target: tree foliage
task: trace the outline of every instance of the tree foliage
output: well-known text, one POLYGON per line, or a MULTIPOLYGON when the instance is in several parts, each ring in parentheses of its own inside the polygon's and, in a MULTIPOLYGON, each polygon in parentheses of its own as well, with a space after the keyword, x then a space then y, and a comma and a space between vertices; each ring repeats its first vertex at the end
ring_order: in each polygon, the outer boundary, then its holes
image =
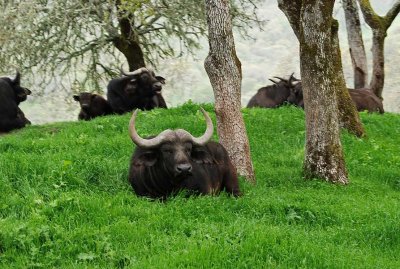
MULTIPOLYGON (((120 42, 125 42, 129 53, 139 53, 135 61, 139 65, 146 63, 153 65, 161 58, 179 56, 185 53, 192 53, 199 45, 199 38, 206 35, 206 23, 204 13, 204 3, 196 0, 101 0, 72 0, 68 1, 54 0, 34 0, 30 1, 16 0, 0 2, 0 7, 3 11, 0 15, 0 72, 9 72, 16 67, 26 72, 46 74, 46 78, 57 76, 69 76, 85 85, 97 88, 99 80, 104 77, 108 78, 116 75, 123 63, 130 60, 125 51, 121 50, 120 42)), ((260 23, 255 14, 256 6, 259 1, 232 0, 233 5, 232 14, 234 18, 234 23, 242 33, 245 33, 245 26, 251 23, 260 23)), ((129 65, 130 69, 137 66, 131 61, 129 65)))

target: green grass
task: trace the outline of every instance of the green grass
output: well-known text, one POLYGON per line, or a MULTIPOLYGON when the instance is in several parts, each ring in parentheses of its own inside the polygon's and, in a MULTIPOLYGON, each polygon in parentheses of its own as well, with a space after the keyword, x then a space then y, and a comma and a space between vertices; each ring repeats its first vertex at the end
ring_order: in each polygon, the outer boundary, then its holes
MULTIPOLYGON (((360 140, 345 133, 342 138, 351 183, 347 186, 338 186, 318 180, 306 181, 301 175, 304 150, 304 112, 291 106, 278 109, 243 109, 258 183, 254 186, 240 180, 244 196, 236 199, 227 195, 184 198, 179 196, 162 203, 136 197, 127 181, 129 160, 134 148, 127 131, 129 115, 104 117, 88 122, 59 123, 41 126, 32 126, 12 134, 0 137, 0 268, 400 268, 400 115, 389 114, 379 115, 360 114, 369 137, 360 140)), ((138 130, 141 135, 155 134, 167 128, 185 128, 197 136, 205 130, 205 124, 197 105, 187 104, 176 109, 141 112, 138 118, 138 130)), ((213 107, 207 104, 206 109, 211 112, 213 107)))

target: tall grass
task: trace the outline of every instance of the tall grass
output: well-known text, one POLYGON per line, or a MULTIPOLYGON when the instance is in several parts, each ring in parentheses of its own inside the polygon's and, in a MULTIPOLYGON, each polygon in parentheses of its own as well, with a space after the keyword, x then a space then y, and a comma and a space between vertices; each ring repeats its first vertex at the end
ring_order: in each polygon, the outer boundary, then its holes
MULTIPOLYGON (((136 197, 127 181, 129 160, 134 148, 126 130, 130 115, 102 117, 89 122, 58 123, 41 126, 32 126, 12 134, 0 137, 0 268, 400 268, 400 116, 392 114, 378 115, 361 114, 368 134, 368 138, 360 139, 344 133, 342 139, 351 183, 347 186, 338 186, 317 180, 307 181, 302 178, 302 165, 304 153, 304 112, 290 106, 278 109, 243 109, 258 183, 254 186, 240 180, 244 196, 236 199, 224 194, 213 197, 207 196, 186 198, 178 196, 164 203, 136 197)), ((167 128, 183 128, 197 135, 203 134, 205 123, 197 105, 186 104, 179 108, 141 112, 137 119, 138 132, 142 135, 156 134, 167 128)), ((204 105, 209 112, 213 111, 212 105, 204 105)))

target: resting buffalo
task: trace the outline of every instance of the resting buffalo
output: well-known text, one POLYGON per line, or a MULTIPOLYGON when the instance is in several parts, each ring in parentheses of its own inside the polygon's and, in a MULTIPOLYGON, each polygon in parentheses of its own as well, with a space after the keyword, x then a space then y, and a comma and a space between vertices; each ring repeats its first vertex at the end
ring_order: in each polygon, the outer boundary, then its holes
POLYGON ((83 92, 73 96, 74 100, 80 103, 81 110, 78 116, 78 120, 90 120, 96 117, 108 115, 113 113, 111 107, 107 101, 103 97, 99 95, 86 92, 83 92))
POLYGON ((288 80, 283 78, 277 77, 280 81, 278 82, 270 80, 275 84, 260 88, 256 94, 251 98, 247 106, 248 108, 255 107, 275 108, 280 106, 284 104, 287 100, 290 94, 290 89, 294 87, 297 84, 294 82, 299 81, 292 74, 288 80))
POLYGON ((362 111, 366 110, 371 113, 374 112, 378 112, 382 114, 384 113, 383 105, 382 100, 375 95, 370 89, 365 88, 362 88, 358 89, 349 89, 349 92, 352 99, 355 104, 358 111, 362 111))
POLYGON ((141 68, 130 73, 124 73, 124 77, 114 79, 110 81, 107 87, 107 99, 114 112, 120 114, 131 111, 137 108, 143 110, 150 110, 157 107, 167 108, 165 101, 161 94, 162 84, 165 84, 165 79, 160 76, 155 76, 154 72, 145 68, 141 68))
POLYGON ((170 195, 184 189, 189 191, 189 193, 206 194, 216 194, 223 190, 235 196, 241 195, 239 188, 237 175, 225 148, 220 143, 209 141, 213 133, 213 125, 211 120, 207 113, 202 109, 204 115, 207 123, 207 128, 204 134, 200 137, 196 138, 186 131, 181 129, 173 130, 168 129, 162 132, 156 137, 150 137, 146 139, 140 137, 135 128, 135 121, 138 109, 134 112, 130 121, 130 135, 133 142, 137 147, 133 154, 130 165, 129 180, 136 194, 142 196, 165 199, 170 195))
POLYGON ((31 123, 25 116, 21 109, 18 106, 19 104, 27 99, 27 95, 31 95, 31 91, 28 89, 20 86, 20 73, 17 71, 16 77, 13 79, 6 77, 1 77, 0 80, 0 132, 8 132, 12 130, 22 128, 31 123))
POLYGON ((290 89, 290 93, 287 99, 287 101, 290 105, 291 104, 304 108, 304 104, 303 95, 302 86, 301 82, 298 82, 294 87, 290 89))
MULTIPOLYGON (((358 111, 362 111, 366 110, 371 113, 371 112, 375 112, 384 113, 383 105, 381 100, 369 89, 365 88, 359 89, 349 89, 350 96, 355 104, 358 111)), ((301 82, 291 89, 291 92, 288 98, 288 102, 295 105, 300 106, 304 108, 303 94, 301 82)))

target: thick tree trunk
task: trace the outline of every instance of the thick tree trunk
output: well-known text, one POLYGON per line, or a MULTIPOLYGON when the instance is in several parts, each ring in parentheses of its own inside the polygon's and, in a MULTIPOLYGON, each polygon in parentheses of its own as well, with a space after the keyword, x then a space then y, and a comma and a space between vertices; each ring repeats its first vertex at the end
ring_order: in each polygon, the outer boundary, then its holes
POLYGON ((306 177, 311 178, 315 177, 324 179, 331 182, 344 184, 348 183, 347 173, 343 155, 342 146, 340 142, 338 101, 335 82, 336 76, 333 64, 333 59, 332 34, 331 30, 332 22, 332 15, 334 0, 325 1, 311 0, 303 0, 303 4, 301 9, 300 30, 300 52, 301 72, 303 87, 305 114, 306 112, 306 150, 304 164, 304 170, 306 177))
POLYGON ((383 99, 382 95, 384 84, 384 43, 386 35, 386 30, 384 31, 374 29, 373 32, 372 43, 373 41, 372 48, 373 64, 372 75, 370 85, 370 89, 381 99, 383 99))
MULTIPOLYGON (((335 48, 332 50, 336 65, 334 65, 337 74, 336 87, 338 89, 336 92, 338 100, 339 110, 339 116, 340 126, 347 129, 351 133, 359 137, 363 136, 365 132, 358 114, 347 90, 343 73, 342 66, 339 42, 337 35, 338 28, 337 23, 332 23, 332 41, 335 48)), ((294 1, 290 0, 278 0, 278 6, 285 14, 295 34, 300 42, 302 27, 300 23, 300 13, 303 3, 301 0, 294 1)))
POLYGON ((129 67, 129 71, 133 71, 142 67, 145 67, 145 62, 143 52, 140 46, 137 35, 135 33, 132 27, 133 23, 133 17, 126 14, 126 11, 120 11, 121 0, 117 0, 115 4, 118 11, 118 18, 120 30, 120 36, 114 39, 114 44, 117 49, 125 56, 128 62, 129 67))
POLYGON ((215 101, 215 108, 217 119, 217 128, 220 142, 227 150, 229 155, 239 174, 244 175, 250 182, 255 182, 255 178, 250 153, 249 143, 241 111, 241 64, 236 54, 234 40, 232 30, 232 23, 230 13, 230 4, 228 0, 205 0, 207 18, 209 34, 209 42, 210 50, 204 64, 214 91, 215 101))
POLYGON ((144 55, 140 46, 139 43, 133 40, 126 39, 123 37, 121 37, 115 40, 114 39, 114 44, 117 49, 122 53, 123 53, 127 60, 129 68, 129 71, 133 71, 142 67, 145 67, 144 55))
POLYGON ((365 131, 362 124, 357 110, 355 105, 350 96, 348 89, 347 89, 343 71, 340 47, 338 35, 338 29, 339 25, 337 21, 333 20, 331 31, 332 35, 332 48, 333 64, 334 72, 336 75, 336 80, 334 80, 335 86, 337 90, 338 104, 339 114, 340 126, 347 129, 351 133, 357 136, 357 137, 361 137, 365 135, 365 131))
POLYGON ((384 86, 384 43, 388 28, 390 27, 393 21, 396 17, 400 11, 400 0, 396 0, 391 8, 384 17, 380 16, 376 14, 371 5, 369 0, 358 0, 362 12, 365 20, 372 30, 373 34, 373 44, 372 48, 373 60, 373 67, 371 80, 370 85, 371 90, 380 98, 383 99, 382 94, 384 86))
POLYGON ((356 0, 343 0, 343 7, 345 14, 346 24, 347 30, 348 40, 354 73, 354 89, 363 88, 367 86, 368 72, 367 62, 364 44, 362 37, 362 34, 358 9, 356 0))

